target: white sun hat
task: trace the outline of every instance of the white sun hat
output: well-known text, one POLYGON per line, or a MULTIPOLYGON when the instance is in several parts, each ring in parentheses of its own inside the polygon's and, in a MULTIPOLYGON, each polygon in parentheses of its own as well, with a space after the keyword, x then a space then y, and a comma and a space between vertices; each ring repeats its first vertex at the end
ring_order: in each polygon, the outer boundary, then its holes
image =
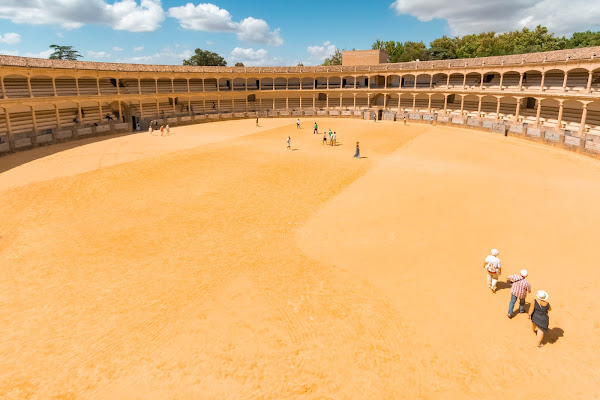
POLYGON ((524 269, 522 270, 521 270, 520 274, 522 275, 520 276, 527 277, 528 273, 528 271, 524 269))
POLYGON ((547 301, 549 296, 548 296, 547 292, 543 291, 544 290, 541 290, 537 291, 537 298, 543 301, 547 301))
POLYGON ((491 253, 493 256, 497 256, 499 253, 500 252, 496 249, 492 249, 491 252, 491 253))

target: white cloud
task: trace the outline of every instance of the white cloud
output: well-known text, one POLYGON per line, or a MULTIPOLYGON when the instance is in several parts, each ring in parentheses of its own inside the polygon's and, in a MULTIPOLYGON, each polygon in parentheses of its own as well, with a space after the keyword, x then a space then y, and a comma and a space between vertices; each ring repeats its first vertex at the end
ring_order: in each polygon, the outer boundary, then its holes
POLYGON ((56 33, 57 37, 62 38, 64 38, 64 34, 60 32, 58 32, 56 33))
POLYGON ((53 49, 49 49, 39 52, 40 53, 27 52, 23 54, 22 54, 17 50, 0 50, 0 54, 6 55, 19 56, 37 58, 43 58, 47 59, 53 53, 53 49))
POLYGON ((0 34, 0 43, 9 44, 15 44, 20 42, 22 37, 18 34, 13 32, 8 32, 10 33, 0 34))
POLYGON ((269 56, 267 50, 261 49, 255 50, 251 48, 245 48, 235 47, 227 58, 228 65, 235 65, 235 63, 240 62, 247 66, 259 66, 278 65, 282 61, 277 58, 269 56))
POLYGON ((207 40, 206 43, 206 45, 210 46, 214 44, 214 42, 209 40, 207 40))
POLYGON ((116 46, 112 47, 112 50, 115 51, 123 51, 123 48, 117 47, 119 46, 116 46))
POLYGON ((396 0, 390 5, 399 14, 411 15, 421 21, 426 22, 436 19, 446 20, 453 35, 460 35, 490 31, 504 32, 525 27, 532 28, 538 25, 546 26, 550 31, 560 35, 590 29, 599 25, 600 13, 600 2, 594 2, 587 0, 491 0, 487 1, 471 0, 457 0, 450 2, 446 0, 396 0))
POLYGON ((95 59, 106 59, 111 58, 111 54, 108 53, 104 51, 99 51, 97 52, 92 50, 88 50, 87 53, 90 58, 95 59))
POLYGON ((326 41, 320 46, 307 46, 307 50, 309 54, 309 58, 310 62, 317 62, 319 63, 334 54, 336 50, 336 46, 332 44, 328 41, 326 41))
POLYGON ((172 50, 174 49, 166 48, 151 55, 143 55, 131 57, 117 59, 116 62, 127 63, 154 64, 159 64, 181 65, 183 60, 191 57, 194 53, 189 50, 185 50, 178 52, 172 50))
POLYGON ((239 22, 233 21, 231 14, 226 10, 209 3, 198 4, 197 7, 189 3, 184 6, 169 8, 168 15, 178 20, 181 27, 186 29, 209 32, 229 32, 236 33, 238 39, 245 42, 266 44, 267 45, 276 47, 283 44, 283 40, 279 34, 279 29, 271 31, 266 21, 252 17, 248 17, 239 22))
POLYGON ((142 51, 144 48, 144 46, 137 46, 139 47, 134 47, 134 51, 137 52, 142 51))
POLYGON ((110 3, 106 0, 3 0, 0 4, 0 19, 7 19, 15 23, 22 23, 36 25, 59 25, 66 29, 78 28, 86 24, 106 24, 117 30, 124 30, 136 32, 146 32, 156 30, 165 18, 165 14, 160 0, 139 0, 139 5, 137 0, 118 0, 110 3))

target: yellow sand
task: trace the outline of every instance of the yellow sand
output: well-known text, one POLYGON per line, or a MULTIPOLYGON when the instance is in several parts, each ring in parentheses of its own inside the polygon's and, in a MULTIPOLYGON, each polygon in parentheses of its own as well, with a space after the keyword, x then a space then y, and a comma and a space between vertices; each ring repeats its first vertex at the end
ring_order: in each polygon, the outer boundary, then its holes
POLYGON ((322 135, 312 135, 313 120, 303 119, 303 130, 296 130, 295 119, 262 120, 258 129, 253 119, 174 128, 170 137, 150 136, 148 132, 55 145, 0 158, 0 398, 14 399, 345 399, 501 399, 506 398, 587 399, 600 394, 600 324, 597 238, 600 232, 600 162, 576 154, 496 134, 422 125, 338 119, 318 119, 320 129, 337 130, 339 147, 322 146, 322 135), (534 291, 547 290, 552 308, 547 345, 538 350, 526 316, 506 317, 510 291, 504 283, 495 295, 487 287, 482 262, 493 246, 500 250, 504 277, 527 268, 534 291), (356 140, 360 140, 363 159, 352 159, 356 140), (291 135, 293 151, 285 150, 287 135, 291 135))

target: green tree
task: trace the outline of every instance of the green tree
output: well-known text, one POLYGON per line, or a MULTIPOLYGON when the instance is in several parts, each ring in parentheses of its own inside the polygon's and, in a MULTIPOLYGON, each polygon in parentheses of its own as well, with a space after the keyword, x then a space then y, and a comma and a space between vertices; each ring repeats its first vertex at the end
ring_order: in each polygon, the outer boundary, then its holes
POLYGON ((341 65, 342 63, 342 51, 338 49, 336 49, 334 53, 334 54, 327 58, 326 58, 322 64, 323 66, 336 65, 341 65))
POLYGON ((390 41, 382 41, 378 39, 373 43, 372 48, 373 50, 377 50, 377 49, 386 51, 388 55, 388 62, 392 63, 396 63, 404 52, 405 50, 404 44, 400 42, 390 41))
POLYGON ((589 31, 583 32, 577 32, 573 33, 572 37, 565 41, 569 48, 574 48, 585 47, 600 46, 600 32, 593 32, 589 31))
POLYGON ((245 67, 245 65, 241 62, 237 62, 235 65, 235 67, 245 67))
POLYGON ((223 57, 216 53, 205 50, 197 48, 194 55, 193 55, 188 59, 183 60, 183 65, 194 66, 225 66, 228 64, 223 57))
POLYGON ((302 67, 305 65, 301 62, 299 62, 295 65, 298 67, 302 67))
POLYGON ((396 62, 401 62, 414 61, 418 59, 421 60, 427 60, 427 50, 425 44, 422 42, 417 42, 408 41, 403 43, 404 49, 404 53, 403 51, 396 62))
POLYGON ((452 59, 457 58, 456 55, 458 38, 451 39, 444 35, 440 38, 434 40, 430 43, 430 47, 428 51, 430 60, 437 60, 452 59))
POLYGON ((73 60, 78 60, 76 59, 82 57, 77 51, 73 49, 73 46, 60 46, 55 44, 48 46, 55 51, 49 56, 49 59, 73 60))

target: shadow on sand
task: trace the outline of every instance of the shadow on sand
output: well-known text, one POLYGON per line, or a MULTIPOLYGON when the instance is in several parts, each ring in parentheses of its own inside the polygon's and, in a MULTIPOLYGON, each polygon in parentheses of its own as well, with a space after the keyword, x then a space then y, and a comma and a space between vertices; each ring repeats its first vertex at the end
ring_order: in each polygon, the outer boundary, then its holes
POLYGON ((555 328, 549 329, 544 335, 544 337, 542 343, 545 344, 553 344, 559 340, 559 338, 563 337, 564 335, 564 330, 560 328, 556 327, 555 328))
POLYGON ((511 288, 511 284, 507 282, 498 281, 496 285, 496 292, 497 292, 504 289, 509 289, 511 288))
POLYGON ((0 156, 0 173, 2 173, 19 166, 38 159, 52 155, 56 153, 89 144, 120 137, 143 133, 143 131, 134 131, 109 135, 105 135, 88 138, 78 139, 62 143, 52 144, 8 154, 4 156, 0 156))

